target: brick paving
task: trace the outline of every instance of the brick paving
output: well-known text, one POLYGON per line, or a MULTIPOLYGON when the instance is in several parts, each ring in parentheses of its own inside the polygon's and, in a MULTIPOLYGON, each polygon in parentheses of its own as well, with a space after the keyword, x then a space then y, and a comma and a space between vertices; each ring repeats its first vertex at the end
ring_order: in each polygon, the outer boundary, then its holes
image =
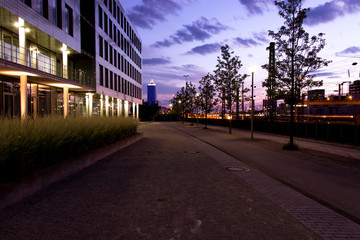
MULTIPOLYGON (((305 226, 326 240, 360 240, 360 225, 305 196, 285 185, 262 173, 252 168, 235 158, 199 139, 192 138, 192 142, 200 147, 217 161, 223 165, 225 169, 229 167, 238 167, 244 169, 250 169, 247 171, 234 171, 232 172, 247 182, 270 200, 279 206, 305 226)), ((177 129, 181 131, 182 129, 177 127, 177 129)))

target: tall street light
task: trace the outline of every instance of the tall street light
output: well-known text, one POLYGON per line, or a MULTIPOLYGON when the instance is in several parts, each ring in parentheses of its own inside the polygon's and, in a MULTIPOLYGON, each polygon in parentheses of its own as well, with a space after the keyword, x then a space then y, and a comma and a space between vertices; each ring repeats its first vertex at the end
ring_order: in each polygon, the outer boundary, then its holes
POLYGON ((256 68, 256 66, 251 66, 250 68, 252 75, 251 93, 251 140, 253 140, 253 128, 254 122, 253 124, 254 118, 254 72, 256 68))

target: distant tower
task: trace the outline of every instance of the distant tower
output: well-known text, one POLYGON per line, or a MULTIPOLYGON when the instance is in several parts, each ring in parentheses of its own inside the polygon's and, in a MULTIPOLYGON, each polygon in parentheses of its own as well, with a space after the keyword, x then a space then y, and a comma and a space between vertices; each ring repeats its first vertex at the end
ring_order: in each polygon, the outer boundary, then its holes
POLYGON ((156 83, 155 85, 154 80, 152 77, 151 80, 147 87, 147 97, 148 103, 149 105, 153 105, 157 100, 156 91, 156 83))

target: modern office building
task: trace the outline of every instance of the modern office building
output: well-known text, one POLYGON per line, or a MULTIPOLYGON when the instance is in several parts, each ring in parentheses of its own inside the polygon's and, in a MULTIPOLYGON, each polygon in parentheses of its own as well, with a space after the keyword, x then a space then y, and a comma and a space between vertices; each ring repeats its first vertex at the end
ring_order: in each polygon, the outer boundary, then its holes
POLYGON ((118 0, 1 0, 0 5, 0 114, 9 116, 34 117, 47 114, 68 116, 77 115, 89 116, 93 115, 106 116, 129 116, 138 117, 138 111, 142 96, 142 76, 141 41, 118 0))
POLYGON ((150 82, 147 87, 147 100, 149 105, 153 105, 157 100, 156 87, 156 85, 153 78, 152 78, 150 82))

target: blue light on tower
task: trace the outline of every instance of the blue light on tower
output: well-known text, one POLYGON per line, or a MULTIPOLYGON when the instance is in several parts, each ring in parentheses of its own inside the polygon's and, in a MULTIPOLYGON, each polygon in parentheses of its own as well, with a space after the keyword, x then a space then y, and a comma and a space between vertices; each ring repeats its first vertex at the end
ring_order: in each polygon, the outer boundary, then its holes
POLYGON ((151 80, 147 87, 147 96, 148 104, 151 105, 155 104, 156 100, 157 102, 156 89, 156 83, 155 85, 154 80, 152 77, 151 80))

